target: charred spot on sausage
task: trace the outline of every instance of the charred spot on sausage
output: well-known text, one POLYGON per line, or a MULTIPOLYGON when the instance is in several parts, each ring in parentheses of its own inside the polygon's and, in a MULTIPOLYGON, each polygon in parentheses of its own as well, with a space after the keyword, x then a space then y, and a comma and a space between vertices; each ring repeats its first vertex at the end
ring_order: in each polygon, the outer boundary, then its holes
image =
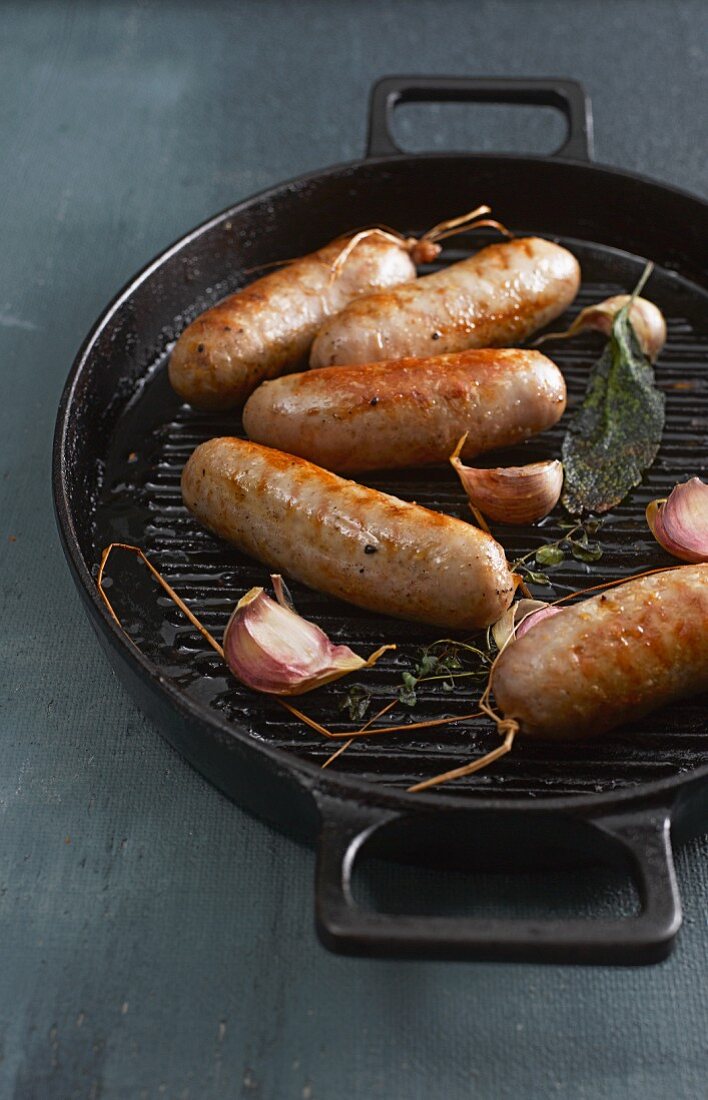
POLYGON ((205 344, 201 343, 197 345, 197 352, 199 353, 203 353, 205 349, 204 350, 204 345, 205 344))
POLYGON ((365 554, 372 554, 377 552, 377 547, 371 544, 367 544, 364 549, 365 554))

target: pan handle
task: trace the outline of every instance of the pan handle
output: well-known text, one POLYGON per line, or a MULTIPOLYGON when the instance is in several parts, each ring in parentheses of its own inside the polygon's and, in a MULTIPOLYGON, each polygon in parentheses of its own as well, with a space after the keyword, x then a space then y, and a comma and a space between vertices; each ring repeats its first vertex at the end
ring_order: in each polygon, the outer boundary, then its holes
POLYGON ((553 156, 590 162, 593 154, 593 124, 591 102, 582 85, 574 80, 549 78, 526 78, 520 79, 414 76, 390 76, 380 80, 373 86, 370 102, 367 157, 378 157, 403 153, 392 137, 392 118, 396 105, 407 102, 461 102, 551 106, 562 110, 568 125, 567 139, 553 156))
POLYGON ((317 934, 325 947, 339 954, 401 958, 637 965, 660 961, 669 955, 682 920, 670 838, 670 811, 663 806, 613 817, 595 818, 589 823, 603 834, 599 839, 618 850, 636 877, 642 907, 638 916, 608 919, 539 919, 434 917, 379 912, 358 907, 352 895, 352 875, 358 852, 377 830, 401 816, 397 812, 343 804, 329 799, 319 802, 323 821, 318 845, 315 892, 317 934))

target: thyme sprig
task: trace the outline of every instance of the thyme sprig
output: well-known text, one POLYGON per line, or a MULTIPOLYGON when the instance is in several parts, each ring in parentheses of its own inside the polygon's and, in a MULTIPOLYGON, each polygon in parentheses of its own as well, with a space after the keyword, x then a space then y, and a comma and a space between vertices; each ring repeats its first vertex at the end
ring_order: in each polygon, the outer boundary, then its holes
POLYGON ((416 705, 418 687, 424 683, 439 682, 441 690, 446 694, 454 691, 457 681, 466 678, 482 678, 487 674, 491 659, 488 652, 470 643, 449 639, 439 639, 419 650, 412 670, 407 670, 402 673, 402 682, 397 694, 399 702, 411 708, 416 705))
POLYGON ((532 583, 547 586, 552 582, 546 573, 536 571, 527 563, 533 559, 534 564, 547 567, 551 567, 563 563, 569 554, 576 560, 588 563, 599 560, 602 556, 603 550, 600 542, 591 537, 597 534, 603 525, 604 519, 596 517, 590 517, 582 521, 568 520, 560 520, 558 525, 564 533, 557 539, 546 543, 516 560, 511 567, 514 572, 519 572, 532 583))

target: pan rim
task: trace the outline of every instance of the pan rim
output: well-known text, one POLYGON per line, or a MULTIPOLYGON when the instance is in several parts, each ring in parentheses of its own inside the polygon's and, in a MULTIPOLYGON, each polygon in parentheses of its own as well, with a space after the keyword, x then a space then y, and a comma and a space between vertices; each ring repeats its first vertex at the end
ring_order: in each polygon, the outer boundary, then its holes
POLYGON ((530 164, 555 164, 588 173, 615 177, 658 190, 708 212, 708 199, 643 175, 591 161, 504 153, 429 152, 364 158, 341 162, 282 181, 234 203, 196 225, 157 254, 132 276, 106 305, 80 345, 65 382, 58 407, 52 447, 52 484, 55 515, 62 547, 76 583, 102 629, 137 675, 148 679, 152 691, 164 692, 172 708, 186 715, 191 721, 208 725, 213 736, 218 730, 220 747, 229 752, 237 746, 251 751, 277 770, 284 768, 306 789, 347 802, 352 800, 408 813, 417 810, 534 812, 538 813, 569 812, 596 813, 673 797, 678 791, 708 778, 708 763, 689 772, 611 791, 535 799, 524 797, 495 798, 474 790, 414 794, 361 779, 332 774, 286 750, 255 738, 241 724, 228 721, 217 712, 191 698, 174 683, 166 679, 160 669, 142 651, 131 645, 123 631, 111 618, 99 595, 94 579, 80 549, 72 503, 66 480, 66 440, 75 404, 75 391, 84 371, 89 365, 94 346, 114 315, 150 276, 188 245, 219 224, 296 186, 322 182, 330 177, 365 168, 382 168, 399 163, 449 161, 516 163, 521 168, 530 164))

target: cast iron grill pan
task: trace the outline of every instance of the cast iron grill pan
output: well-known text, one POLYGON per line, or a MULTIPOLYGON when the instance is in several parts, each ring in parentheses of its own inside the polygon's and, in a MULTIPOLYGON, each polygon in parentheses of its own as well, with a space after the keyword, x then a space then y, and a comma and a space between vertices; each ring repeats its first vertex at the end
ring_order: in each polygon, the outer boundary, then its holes
MULTIPOLYGON (((237 599, 253 585, 268 584, 268 570, 207 533, 188 513, 180 497, 180 471, 196 446, 215 435, 243 434, 238 413, 216 417, 181 407, 166 382, 165 355, 150 369, 150 380, 122 414, 111 440, 104 485, 95 511, 92 561, 98 561, 102 547, 113 541, 135 539, 212 634, 220 639, 237 599)), ((667 398, 667 425, 658 459, 639 488, 609 518, 599 535, 604 558, 588 566, 571 559, 547 572, 554 586, 531 585, 536 596, 553 599, 578 589, 672 562, 652 539, 643 517, 646 504, 692 472, 704 477, 708 450, 708 335, 696 331, 668 274, 658 270, 651 280, 651 296, 670 312, 668 344, 657 368, 658 381, 667 398)), ((708 751, 704 698, 684 702, 598 741, 565 745, 519 741, 512 754, 486 772, 474 774, 448 788, 449 795, 479 788, 499 796, 546 796, 597 792, 679 774, 698 765, 708 751)), ((249 734, 319 766, 337 746, 299 723, 273 701, 257 699, 229 675, 211 649, 170 602, 142 585, 133 589, 140 567, 128 569, 115 558, 110 573, 126 579, 114 602, 125 608, 131 637, 182 691, 247 729, 249 734)), ((398 642, 400 651, 360 678, 347 678, 297 703, 328 728, 343 730, 361 725, 348 720, 340 705, 352 683, 362 682, 375 693, 371 714, 395 695, 402 669, 411 668, 419 648, 444 635, 446 631, 376 616, 292 582, 296 607, 339 641, 366 655, 383 642, 398 642)), ((353 777, 405 788, 418 780, 459 765, 499 743, 493 723, 480 719, 457 727, 359 740, 332 766, 353 777)), ((572 343, 557 342, 543 348, 562 368, 569 390, 569 409, 558 426, 524 445, 484 457, 483 464, 513 465, 558 456, 566 423, 584 390, 589 368, 604 344, 600 337, 589 335, 572 343)), ((451 468, 432 467, 358 477, 373 487, 471 521, 462 490, 451 468)), ((631 287, 641 274, 643 262, 576 241, 562 241, 577 255, 586 278, 571 312, 631 287)), ((422 690, 415 710, 400 706, 394 719, 415 721, 474 710, 475 692, 461 679, 453 699, 438 690, 422 690)), ((560 507, 548 521, 535 529, 493 526, 511 561, 559 535, 560 507)), ((453 263, 470 252, 446 249, 445 260, 453 263)))
MULTIPOLYGON (((688 475, 705 476, 708 438, 708 293, 700 284, 700 264, 683 243, 666 244, 666 216, 657 218, 647 197, 641 221, 643 248, 632 225, 638 206, 628 197, 623 221, 587 166, 520 158, 430 156, 366 162, 295 182, 218 217, 169 250, 111 306, 81 352, 66 391, 58 422, 55 481, 59 522, 72 566, 104 645, 144 707, 165 725, 167 736, 207 775, 249 808, 291 831, 311 837, 317 819, 303 805, 303 789, 313 795, 323 817, 317 911, 320 933, 334 949, 370 953, 481 957, 531 957, 643 961, 666 952, 680 920, 669 858, 667 823, 679 790, 684 811, 673 816, 685 832, 700 828, 697 792, 708 748, 705 697, 683 702, 595 742, 565 745, 518 741, 512 753, 490 769, 427 796, 405 796, 409 784, 466 762, 499 743, 493 725, 486 721, 357 741, 324 773, 319 767, 337 746, 294 720, 274 701, 243 689, 132 557, 113 558, 111 597, 137 650, 108 622, 93 583, 102 548, 112 541, 136 542, 218 639, 237 600, 250 586, 267 583, 268 570, 201 529, 181 503, 180 470, 196 445, 214 435, 243 434, 239 415, 202 415, 181 404, 167 383, 166 362, 175 337, 197 313, 248 281, 244 268, 308 251, 350 227, 380 221, 417 235, 435 221, 485 200, 518 234, 539 233, 568 246, 580 261, 584 277, 580 295, 557 329, 582 307, 634 286, 648 256, 658 263, 647 292, 667 316, 669 333, 656 378, 667 399, 667 424, 659 456, 640 487, 607 519, 599 535, 604 557, 590 566, 570 559, 548 571, 553 587, 532 586, 536 595, 548 600, 590 585, 672 562, 651 538, 644 519, 645 505, 688 475), (435 921, 362 914, 352 904, 349 881, 355 848, 381 824, 425 816, 427 840, 400 839, 398 856, 429 858, 436 832, 449 832, 451 821, 506 823, 505 808, 542 847, 548 815, 529 812, 538 806, 576 821, 603 817, 603 834, 620 840, 637 868, 645 905, 643 916, 613 931, 605 921, 573 930, 571 922, 481 929, 480 922, 435 921), (626 834, 638 805, 645 809, 640 841, 626 834), (622 807, 624 825, 607 824, 622 807), (524 194, 513 183, 521 177, 528 183, 524 194)), ((371 713, 394 696, 402 671, 443 631, 377 616, 292 583, 297 610, 363 655, 387 641, 400 649, 358 680, 373 691, 371 713)), ((601 337, 589 335, 543 347, 561 368, 568 384, 568 411, 558 426, 526 444, 482 457, 479 464, 506 465, 557 457, 567 420, 584 393, 588 370, 602 349, 601 337)), ((468 520, 465 496, 450 468, 369 473, 358 479, 385 491, 468 520)), ((390 716, 398 722, 471 711, 478 694, 463 680, 453 696, 421 688, 415 710, 400 708, 390 716)), ((511 561, 560 536, 560 509, 535 528, 493 527, 511 561)), ((340 708, 354 676, 298 701, 313 718, 338 731, 356 727, 340 708)), ((532 102, 563 101, 577 146, 579 121, 576 85, 522 82, 506 95, 517 102, 524 88, 539 92, 532 102)), ((449 82, 401 81, 379 85, 379 106, 411 86, 418 98, 441 98, 449 82)), ((475 234, 456 239, 440 258, 443 264, 462 259, 494 238, 475 234)), ((456 82, 461 98, 501 98, 496 82, 456 82)), ((594 841, 568 830, 575 855, 593 855, 594 841)), ((636 179, 605 173, 622 194, 636 179)), ((446 861, 468 865, 471 856, 446 852, 446 861)), ((697 203, 689 197, 670 192, 671 202, 697 203)))

